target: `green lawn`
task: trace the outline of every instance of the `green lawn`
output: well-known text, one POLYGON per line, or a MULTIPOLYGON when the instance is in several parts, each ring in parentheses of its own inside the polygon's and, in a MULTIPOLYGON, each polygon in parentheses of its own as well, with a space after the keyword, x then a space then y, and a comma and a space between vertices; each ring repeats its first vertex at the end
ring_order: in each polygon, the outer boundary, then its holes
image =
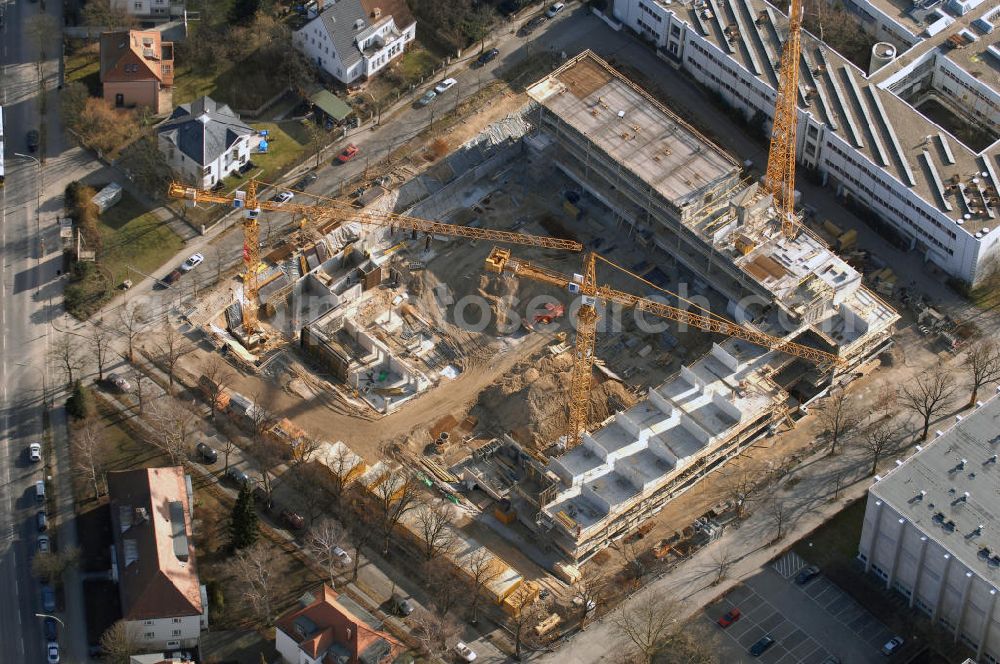
POLYGON ((275 75, 271 63, 258 50, 241 63, 226 63, 219 68, 196 71, 182 63, 176 68, 173 100, 175 104, 187 103, 206 94, 218 102, 226 104, 235 110, 248 109, 255 109, 282 91, 286 86, 281 77, 275 75))
POLYGON ((216 98, 216 74, 210 70, 196 71, 187 65, 181 64, 175 67, 173 94, 173 104, 178 105, 186 103, 205 95, 224 103, 229 103, 226 99, 216 98))
POLYGON ((840 512, 813 533, 799 541, 794 547, 794 551, 810 562, 823 568, 849 566, 857 556, 866 505, 865 500, 859 500, 840 512))
POLYGON ((405 83, 415 82, 428 73, 440 63, 440 59, 435 56, 428 50, 420 46, 414 46, 399 58, 395 66, 398 70, 405 83))
POLYGON ((161 266, 182 248, 183 241, 168 225, 158 220, 152 213, 145 210, 141 203, 129 194, 125 192, 121 201, 101 215, 100 226, 103 247, 99 254, 96 266, 79 268, 73 273, 77 278, 66 288, 66 308, 73 315, 82 319, 89 317, 115 294, 117 288, 125 279, 142 277, 129 271, 128 265, 147 275, 161 266))
POLYGON ((88 43, 83 40, 73 40, 68 43, 65 58, 65 78, 66 82, 79 81, 86 86, 92 96, 98 96, 101 92, 100 87, 99 72, 100 66, 98 45, 94 43, 88 43))

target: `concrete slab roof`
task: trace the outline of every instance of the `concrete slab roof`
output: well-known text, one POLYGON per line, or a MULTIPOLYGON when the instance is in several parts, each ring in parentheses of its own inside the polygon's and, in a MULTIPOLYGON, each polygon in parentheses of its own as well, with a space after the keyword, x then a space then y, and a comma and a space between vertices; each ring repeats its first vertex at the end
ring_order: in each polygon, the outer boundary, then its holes
POLYGON ((592 141, 605 155, 595 154, 596 159, 612 159, 655 188, 659 194, 676 206, 700 200, 707 191, 737 174, 741 168, 737 161, 598 57, 588 49, 527 89, 528 95, 592 141))

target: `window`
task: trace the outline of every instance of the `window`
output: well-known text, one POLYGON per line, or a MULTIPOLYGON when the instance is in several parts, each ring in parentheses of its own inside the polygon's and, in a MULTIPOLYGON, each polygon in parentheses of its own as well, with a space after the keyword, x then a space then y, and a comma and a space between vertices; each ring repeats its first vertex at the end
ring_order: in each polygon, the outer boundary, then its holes
POLYGON ((140 2, 135 2, 133 6, 135 10, 141 10, 143 7, 142 3, 140 2))
POLYGON ((178 637, 181 636, 182 632, 181 630, 173 630, 172 632, 172 636, 178 637))
POLYGON ((175 624, 180 624, 182 621, 182 619, 180 618, 173 618, 172 621, 175 624))
POLYGON ((670 31, 671 35, 675 37, 681 36, 680 35, 680 31, 681 33, 680 27, 676 25, 672 25, 670 31))
POLYGON ((810 137, 814 138, 818 135, 818 131, 817 127, 813 125, 809 125, 807 129, 807 135, 810 137))
POLYGON ((155 633, 153 632, 146 632, 143 637, 147 640, 151 640, 155 637, 155 633))
POLYGON ((151 620, 146 620, 145 622, 144 620, 144 625, 149 626, 153 625, 155 621, 151 620))

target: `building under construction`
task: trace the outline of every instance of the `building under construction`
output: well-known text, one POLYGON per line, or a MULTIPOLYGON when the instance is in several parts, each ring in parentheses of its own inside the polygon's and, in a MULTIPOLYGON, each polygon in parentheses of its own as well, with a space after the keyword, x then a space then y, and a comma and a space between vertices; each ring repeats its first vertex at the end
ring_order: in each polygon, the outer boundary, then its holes
POLYGON ((543 464, 526 455, 512 454, 510 466, 518 480, 508 493, 521 521, 544 537, 567 558, 578 563, 632 531, 695 482, 837 382, 845 382, 866 369, 889 345, 898 314, 862 284, 862 276, 807 230, 783 234, 771 197, 741 179, 741 167, 728 155, 592 53, 586 51, 527 89, 538 106, 538 131, 524 139, 530 151, 556 166, 611 210, 621 232, 634 233, 665 261, 673 260, 729 300, 726 313, 749 328, 838 356, 839 366, 816 366, 805 360, 733 339, 712 346, 711 351, 653 389, 636 406, 612 416, 596 429, 582 435, 579 445, 543 464))

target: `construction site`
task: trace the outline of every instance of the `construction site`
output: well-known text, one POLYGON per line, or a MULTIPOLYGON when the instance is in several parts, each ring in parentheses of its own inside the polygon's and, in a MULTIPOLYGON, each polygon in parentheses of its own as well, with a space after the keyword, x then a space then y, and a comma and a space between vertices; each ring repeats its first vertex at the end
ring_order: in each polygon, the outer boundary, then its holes
MULTIPOLYGON (((242 208, 246 270, 185 314, 186 320, 241 370, 227 390, 234 401, 263 409, 331 449, 349 450, 366 485, 378 483, 386 449, 454 501, 474 505, 471 530, 493 529, 507 543, 529 539, 541 553, 527 556, 555 571, 581 564, 606 547, 641 528, 670 501, 760 438, 793 426, 811 401, 875 368, 891 344, 898 313, 862 283, 862 275, 799 221, 787 170, 752 182, 741 164, 589 50, 567 61, 526 90, 526 104, 439 160, 427 159, 420 169, 396 169, 357 200, 318 197, 310 204, 258 201, 255 182, 230 196, 173 185, 170 195, 196 202, 242 208), (297 230, 271 250, 261 251, 258 225, 273 214, 294 214, 297 230)), ((183 360, 194 376, 211 351, 203 347, 183 360)))

